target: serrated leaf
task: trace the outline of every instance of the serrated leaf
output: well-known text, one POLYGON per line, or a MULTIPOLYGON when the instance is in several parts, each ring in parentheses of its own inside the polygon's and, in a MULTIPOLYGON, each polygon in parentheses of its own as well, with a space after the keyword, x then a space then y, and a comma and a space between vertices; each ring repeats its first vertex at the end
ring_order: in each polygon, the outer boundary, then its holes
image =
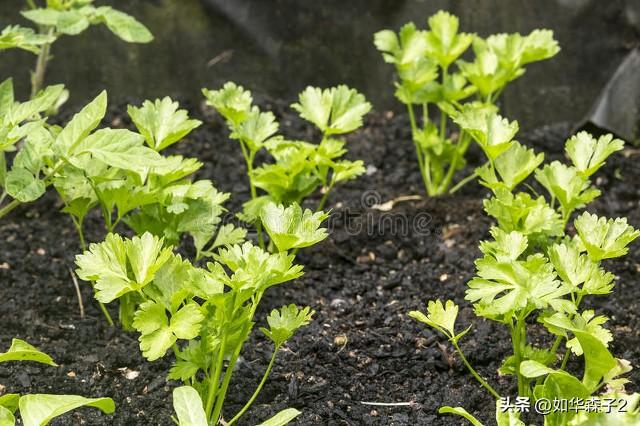
POLYGON ((446 68, 465 52, 473 40, 473 35, 464 33, 458 33, 459 21, 457 17, 447 12, 441 10, 429 17, 428 20, 430 31, 425 34, 427 45, 427 53, 430 57, 434 57, 442 68, 446 68))
POLYGON ((71 395, 57 395, 33 394, 22 396, 19 401, 20 411, 24 426, 43 426, 50 422, 54 418, 80 407, 91 407, 100 409, 104 414, 112 414, 115 410, 115 404, 111 398, 86 398, 81 396, 71 395))
POLYGON ((215 91, 204 89, 202 91, 207 100, 207 104, 214 108, 227 120, 235 126, 244 121, 251 110, 253 99, 250 91, 246 90, 241 86, 237 85, 233 82, 228 82, 220 89, 215 91))
POLYGON ((325 239, 327 235, 326 229, 320 227, 323 221, 328 218, 328 214, 323 212, 318 212, 314 213, 307 209, 303 210, 298 204, 293 204, 286 208, 282 205, 277 205, 271 201, 263 207, 260 214, 260 218, 263 225, 269 236, 279 251, 287 251, 292 249, 308 247, 317 243, 325 239))
POLYGON ((266 141, 275 135, 278 130, 279 125, 272 112, 261 112, 257 107, 253 107, 247 114, 244 120, 233 128, 233 132, 231 134, 231 138, 238 139, 247 144, 250 151, 255 153, 261 149, 266 141))
POLYGON ((533 149, 527 149, 518 142, 514 141, 506 151, 495 159, 494 166, 504 183, 509 190, 513 190, 517 185, 528 177, 544 160, 544 154, 542 153, 536 155, 533 149))
POLYGON ((490 109, 482 107, 470 106, 465 105, 464 110, 453 119, 464 130, 471 135, 474 140, 479 144, 489 159, 494 160, 510 148, 513 139, 519 129, 517 121, 510 122, 506 119, 497 114, 490 109))
POLYGON ((576 168, 564 165, 556 160, 543 168, 536 170, 535 177, 545 188, 550 194, 560 202, 563 215, 566 219, 575 209, 584 207, 584 206, 600 195, 600 191, 590 186, 590 182, 585 178, 579 175, 576 168))
POLYGON ((292 108, 299 112, 300 116, 316 125, 325 135, 342 134, 350 132, 362 126, 362 118, 371 110, 371 104, 365 101, 365 97, 354 89, 350 89, 344 84, 336 87, 323 90, 318 88, 308 87, 299 95, 299 103, 292 104, 292 108))
POLYGON ((309 324, 314 313, 309 306, 302 309, 298 309, 297 305, 291 304, 290 305, 281 307, 280 310, 273 309, 267 319, 270 328, 261 328, 260 330, 271 340, 272 340, 277 348, 292 337, 297 329, 309 324))
POLYGON ((458 310, 458 306, 451 300, 447 300, 444 305, 439 299, 435 301, 429 301, 427 305, 427 315, 424 315, 422 312, 416 311, 409 312, 409 316, 436 329, 451 339, 456 336, 455 329, 455 322, 457 318, 458 310))
POLYGON ((57 137, 54 148, 61 155, 68 157, 74 154, 76 146, 94 130, 99 125, 105 114, 107 105, 107 94, 104 90, 92 101, 84 107, 71 120, 60 132, 57 137))
POLYGON ((50 356, 40 351, 36 348, 28 343, 20 339, 14 338, 8 351, 0 354, 0 363, 11 361, 32 361, 50 365, 55 367, 57 365, 50 356))
POLYGON ((607 219, 603 217, 599 218, 596 215, 585 212, 574 221, 574 225, 578 233, 580 240, 586 249, 591 259, 595 261, 623 256, 628 252, 628 245, 640 236, 640 231, 636 230, 628 224, 626 218, 607 219))
POLYGON ((13 48, 17 48, 31 52, 35 54, 40 54, 41 46, 55 41, 55 37, 50 35, 38 34, 32 29, 15 25, 6 27, 0 33, 0 50, 13 48))
POLYGON ((181 140, 194 129, 202 124, 199 120, 189 119, 187 111, 179 108, 179 104, 173 101, 168 96, 162 99, 158 99, 153 102, 146 100, 141 107, 128 106, 127 111, 139 132, 144 136, 148 145, 156 151, 160 151, 169 146, 181 140))
POLYGON ((567 142, 565 148, 567 154, 576 168, 584 177, 588 177, 595 173, 599 168, 603 166, 607 158, 616 151, 622 150, 624 146, 624 142, 619 139, 614 139, 612 134, 603 135, 597 141, 589 132, 582 131, 570 138, 567 142))

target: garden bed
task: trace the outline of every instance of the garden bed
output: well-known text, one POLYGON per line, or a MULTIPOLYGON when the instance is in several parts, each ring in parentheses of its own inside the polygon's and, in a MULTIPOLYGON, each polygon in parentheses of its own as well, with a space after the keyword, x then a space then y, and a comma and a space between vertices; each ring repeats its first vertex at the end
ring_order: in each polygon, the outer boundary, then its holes
MULTIPOLYGON (((487 236, 491 220, 482 212, 482 200, 489 191, 472 182, 454 196, 398 202, 388 212, 370 207, 406 195, 423 194, 406 117, 387 113, 369 114, 364 129, 349 137, 350 157, 365 160, 367 174, 337 190, 329 198, 331 234, 326 241, 299 254, 307 273, 293 286, 276 287, 268 293, 257 319, 284 302, 310 306, 317 311, 313 323, 299 331, 282 352, 263 392, 241 424, 254 425, 289 405, 304 412, 294 424, 448 425, 459 420, 435 414, 440 405, 463 406, 484 422, 493 417, 493 399, 473 380, 441 336, 406 316, 409 310, 423 308, 426 299, 450 298, 463 305, 460 318, 465 325, 473 321, 473 329, 461 343, 472 364, 505 394, 516 395, 512 378, 498 378, 496 371, 510 347, 507 334, 502 328, 476 318, 464 297, 465 283, 474 273, 473 261, 480 255, 476 243, 487 236), (367 405, 362 403, 404 403, 396 406, 367 405)), ((88 396, 112 396, 118 406, 115 415, 107 416, 86 409, 73 412, 51 424, 71 424, 73 419, 93 425, 172 425, 171 384, 165 381, 169 361, 146 362, 138 349, 137 336, 107 326, 86 283, 79 282, 87 316, 81 318, 71 274, 80 244, 68 217, 58 212, 61 206, 52 192, 35 203, 18 209, 0 225, 0 239, 4 242, 0 259, 0 310, 3 319, 0 338, 4 349, 13 337, 24 339, 51 355, 60 365, 59 369, 29 364, 14 364, 0 369, 0 385, 17 392, 73 393, 88 396)), ((250 195, 241 153, 229 139, 220 117, 205 117, 206 122, 175 149, 205 162, 197 177, 213 179, 218 189, 234 194, 227 206, 233 213, 250 195)), ((640 359, 638 263, 640 248, 634 243, 627 258, 606 265, 618 276, 613 295, 601 299, 600 312, 612 318, 609 324, 614 336, 611 352, 636 364, 640 359)), ((626 216, 634 227, 640 226, 638 157, 632 150, 613 156, 596 181, 605 194, 592 205, 594 211, 610 217, 626 216)), ((273 345, 256 331, 243 354, 225 408, 227 415, 235 413, 250 396, 268 362, 273 345)), ((560 124, 519 137, 522 142, 548 154, 546 158, 558 158, 571 126, 560 124)), ((312 128, 290 113, 283 102, 263 102, 274 109, 287 136, 308 136, 312 128)), ((97 214, 86 219, 88 240, 100 241, 104 235, 97 214)), ((122 108, 111 111, 108 126, 127 126, 122 108)), ((479 164, 480 153, 470 152, 467 172, 479 164)), ((635 369, 630 376, 631 382, 640 383, 640 373, 635 369)))

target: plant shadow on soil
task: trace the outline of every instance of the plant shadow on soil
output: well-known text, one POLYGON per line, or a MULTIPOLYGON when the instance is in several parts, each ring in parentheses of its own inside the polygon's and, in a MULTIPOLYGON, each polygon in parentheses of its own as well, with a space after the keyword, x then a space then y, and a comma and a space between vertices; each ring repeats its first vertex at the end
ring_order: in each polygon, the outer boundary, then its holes
MULTIPOLYGON (((368 166, 368 174, 334 191, 329 200, 332 211, 330 238, 317 246, 300 252, 299 261, 305 265, 305 275, 295 283, 270 289, 256 318, 260 325, 269 311, 284 304, 310 305, 316 312, 313 323, 299 331, 282 352, 263 391, 240 425, 256 425, 285 407, 296 407, 303 412, 294 424, 307 425, 439 425, 462 424, 461 419, 436 414, 441 405, 462 406, 488 424, 493 423, 494 402, 463 367, 444 338, 407 317, 408 310, 424 309, 426 299, 452 299, 461 305, 460 326, 474 325, 461 344, 471 363, 504 395, 515 395, 514 379, 498 376, 496 371, 509 349, 507 332, 493 323, 477 319, 464 299, 465 282, 473 276, 478 241, 487 237, 491 222, 481 209, 488 190, 473 182, 454 196, 398 203, 389 213, 368 208, 402 195, 423 194, 406 117, 373 112, 366 120, 364 129, 349 137, 350 157, 363 159, 368 166), (392 407, 366 405, 362 402, 411 403, 392 407)), ((80 246, 70 220, 60 212, 59 200, 51 192, 39 201, 18 209, 0 223, 0 238, 3 242, 0 263, 1 351, 9 346, 11 337, 23 338, 54 357, 60 368, 13 362, 0 367, 0 392, 80 394, 87 396, 111 396, 117 403, 116 413, 109 416, 84 408, 55 420, 52 424, 131 425, 172 425, 171 391, 178 383, 165 381, 171 358, 149 363, 139 355, 137 336, 108 327, 93 299, 90 285, 79 282, 87 315, 81 319, 71 273, 80 246)), ((206 123, 173 150, 205 162, 197 177, 211 179, 219 189, 233 194, 227 207, 234 213, 249 196, 242 156, 218 116, 197 112, 206 123)), ((640 244, 635 243, 625 258, 607 265, 618 277, 613 295, 589 302, 601 313, 612 317, 608 324, 614 334, 613 353, 636 364, 640 360, 638 264, 640 260, 640 244)), ((637 152, 614 156, 595 182, 605 193, 589 209, 609 217, 626 216, 635 227, 640 226, 637 152)), ((226 418, 232 416, 250 396, 264 371, 273 347, 256 329, 244 351, 225 406, 226 418)), ((570 126, 561 123, 519 137, 522 142, 548 154, 546 159, 562 159, 562 148, 570 126)), ((310 138, 317 135, 282 102, 265 101, 281 120, 281 132, 289 137, 310 138)), ((100 241, 105 234, 96 213, 86 220, 88 241, 100 241)), ((130 126, 122 107, 112 108, 104 125, 130 126)), ((480 154, 473 149, 463 175, 480 163, 480 154)), ((532 341, 549 340, 541 329, 533 323, 532 341)), ((640 375, 636 369, 630 375, 631 382, 640 383, 640 375)))

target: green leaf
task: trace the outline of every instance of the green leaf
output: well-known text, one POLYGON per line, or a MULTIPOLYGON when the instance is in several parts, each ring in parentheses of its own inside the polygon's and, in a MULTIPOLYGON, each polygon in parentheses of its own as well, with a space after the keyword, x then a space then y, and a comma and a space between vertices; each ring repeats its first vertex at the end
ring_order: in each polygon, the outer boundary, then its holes
POLYGON ((50 356, 40 351, 36 348, 28 343, 22 340, 14 338, 8 351, 0 354, 0 363, 11 361, 32 361, 50 365, 55 367, 57 365, 50 356))
POLYGON ((15 417, 12 411, 11 411, 3 406, 0 405, 0 425, 5 426, 14 426, 15 424, 15 417))
POLYGON ((143 145, 144 138, 140 135, 125 129, 100 129, 82 140, 74 149, 74 156, 68 160, 78 168, 83 168, 82 156, 88 156, 109 166, 133 172, 139 175, 140 180, 144 180, 150 168, 162 161, 160 155, 155 151, 143 145))
POLYGON ((355 178, 364 174, 366 170, 364 166, 364 162, 361 160, 351 161, 347 160, 343 160, 334 163, 333 168, 333 181, 337 183, 351 180, 355 178))
POLYGON ((131 16, 123 12, 119 11, 107 6, 103 6, 95 9, 95 16, 107 25, 110 31, 123 40, 130 43, 148 43, 153 40, 153 36, 148 28, 131 16))
POLYGON ((545 29, 536 29, 526 36, 524 43, 524 47, 520 63, 524 65, 536 61, 544 60, 555 56, 560 50, 558 43, 553 37, 553 31, 545 29))
POLYGON ((288 408, 279 412, 274 416, 257 426, 282 426, 286 425, 301 414, 299 410, 292 408, 288 408))
POLYGON ((573 164, 584 177, 588 177, 595 173, 599 168, 603 166, 607 158, 616 151, 622 150, 624 146, 624 142, 619 139, 613 139, 613 135, 609 134, 601 136, 597 141, 589 132, 582 131, 570 138, 566 144, 565 149, 573 164))
POLYGON ((102 91, 98 96, 73 117, 57 136, 54 148, 57 152, 66 157, 73 155, 75 151, 75 147, 95 129, 100 123, 106 113, 107 101, 107 95, 106 91, 102 91))
POLYGON ((600 191, 590 186, 590 182, 579 174, 576 168, 567 166, 557 161, 555 161, 550 164, 545 165, 544 169, 538 169, 535 174, 536 180, 541 183, 550 194, 560 202, 563 215, 566 219, 575 209, 583 207, 600 195, 600 191))
POLYGON ((514 141, 506 151, 495 159, 494 166, 501 178, 505 186, 511 191, 521 182, 527 178, 544 160, 544 153, 536 155, 533 149, 527 149, 518 142, 514 141))
POLYGON ((483 424, 473 416, 469 413, 462 407, 456 407, 444 406, 439 408, 438 413, 443 414, 452 414, 460 416, 467 420, 474 426, 483 426, 483 424))
POLYGON ((286 208, 282 205, 277 205, 271 201, 263 207, 260 214, 261 221, 265 228, 269 236, 279 251, 287 251, 292 249, 308 247, 318 243, 327 237, 327 233, 326 229, 320 227, 322 222, 328 218, 328 214, 323 212, 318 212, 314 213, 308 209, 303 210, 298 204, 293 204, 286 208))
POLYGON ((233 273, 237 281, 229 280, 226 273, 217 277, 230 286, 235 286, 239 285, 244 288, 249 287, 256 290, 263 290, 268 287, 292 280, 301 276, 302 266, 293 264, 294 256, 284 252, 272 254, 265 251, 249 242, 245 242, 242 246, 235 245, 220 249, 214 256, 216 261, 228 267, 233 273))
POLYGON ((179 339, 189 340, 198 336, 204 316, 196 302, 191 302, 185 305, 172 315, 171 320, 167 318, 165 307, 157 302, 148 301, 140 305, 134 316, 133 327, 142 334, 139 338, 141 351, 146 358, 151 361, 161 358, 172 345, 179 339))
POLYGON ((95 282, 96 299, 104 303, 108 303, 127 293, 140 290, 152 281, 156 273, 172 256, 172 247, 163 248, 163 240, 146 233, 141 237, 134 237, 130 240, 123 240, 118 234, 109 234, 101 244, 91 244, 88 251, 76 256, 77 274, 83 280, 95 282))
POLYGON ((64 90, 64 85, 55 85, 53 86, 48 86, 38 93, 35 98, 29 101, 15 104, 10 107, 5 116, 5 123, 9 123, 11 125, 17 125, 26 120, 29 119, 38 114, 46 111, 54 105, 64 90))
MULTIPOLYGON (((463 110, 454 120, 462 129, 469 133, 472 137, 481 147, 489 159, 495 160, 511 147, 513 139, 519 129, 517 121, 510 122, 506 119, 495 113, 491 109, 465 105, 463 110)), ((502 168, 506 171, 508 167, 502 168)))
POLYGON ((173 390, 173 405, 178 421, 178 426, 208 426, 208 424, 204 410, 202 400, 196 390, 190 386, 181 386, 173 390))
POLYGON ((61 33, 69 35, 75 35, 79 34, 88 28, 90 24, 89 19, 77 11, 73 10, 61 11, 56 22, 56 29, 61 33))
POLYGON ((204 89, 202 91, 207 100, 207 104, 214 108, 227 120, 235 127, 245 120, 251 110, 253 99, 250 91, 246 90, 241 86, 239 86, 232 82, 228 82, 220 89, 215 91, 204 89))
POLYGON ((194 129, 201 125, 201 121, 189 119, 187 111, 179 108, 178 102, 173 102, 168 96, 162 99, 158 99, 153 102, 146 100, 141 107, 129 106, 127 111, 133 122, 138 130, 145 138, 148 145, 156 151, 160 151, 169 146, 181 140, 194 129))
POLYGON ((266 141, 275 135, 278 130, 279 125, 272 112, 261 112, 257 107, 253 107, 247 114, 245 118, 241 123, 234 127, 230 137, 234 139, 238 139, 247 144, 250 151, 254 153, 260 150, 266 141))
POLYGON ((585 363, 585 369, 582 382, 587 388, 593 392, 597 389, 602 379, 612 370, 618 367, 616 359, 610 353, 602 342, 597 338, 583 331, 573 330, 574 333, 584 353, 585 363))
POLYGON ((27 170, 23 168, 15 168, 7 173, 5 177, 5 189, 8 194, 15 199, 24 203, 33 201, 39 198, 45 193, 46 187, 44 181, 35 176, 27 170))
MULTIPOLYGON (((14 413, 18 409, 20 396, 19 394, 14 394, 8 393, 0 396, 0 408, 4 408, 10 412, 8 413, 14 413)), ((0 414, 0 420, 2 420, 2 416, 0 414)))
POLYGON ((496 426, 526 426, 525 423, 520 420, 520 413, 515 409, 511 408, 503 409, 501 400, 499 398, 496 402, 496 426))
POLYGON ((595 261, 623 256, 628 252, 628 245, 640 236, 640 231, 636 230, 631 226, 627 224, 627 218, 607 219, 603 217, 599 218, 596 215, 585 212, 574 221, 574 225, 583 244, 590 258, 595 261))
POLYGON ((458 33, 459 21, 457 17, 447 12, 441 10, 427 19, 430 31, 426 33, 427 49, 427 54, 431 57, 435 58, 441 67, 445 69, 466 51, 473 39, 473 35, 464 33, 458 33))
POLYGON ((314 313, 309 306, 302 309, 298 309, 297 305, 292 304, 281 307, 280 310, 274 309, 267 318, 269 329, 263 327, 259 329, 271 340, 272 340, 277 348, 292 337, 297 329, 309 324, 314 313))
POLYGON ((46 26, 56 26, 60 15, 61 11, 50 8, 38 8, 19 12, 22 16, 31 21, 39 25, 46 26))
POLYGON ((456 335, 455 330, 455 323, 459 307, 451 300, 447 300, 444 305, 439 299, 435 301, 429 301, 427 305, 427 315, 425 315, 421 312, 417 311, 410 311, 409 316, 436 329, 452 340, 456 335))
POLYGON ((318 88, 308 87, 299 95, 299 103, 292 104, 292 108, 299 112, 301 117, 311 122, 319 128, 325 136, 335 134, 342 134, 350 132, 362 126, 362 118, 371 110, 371 105, 366 101, 365 97, 354 89, 350 89, 344 84, 336 87, 323 90, 318 88))
MULTIPOLYGON (((553 353, 549 350, 537 348, 527 344, 520 355, 521 359, 518 365, 522 368, 522 360, 533 361, 537 364, 547 367, 556 361, 555 353, 553 353)), ((499 374, 504 375, 516 375, 516 356, 512 354, 513 355, 508 356, 498 370, 499 374)))
POLYGON ((236 227, 232 224, 226 224, 221 226, 215 239, 210 248, 212 250, 218 247, 239 244, 245 239, 247 232, 245 228, 236 227))
POLYGON ((34 394, 22 396, 19 401, 20 411, 24 426, 43 426, 47 424, 54 418, 80 407, 91 407, 100 409, 104 414, 112 414, 115 410, 115 404, 111 398, 86 398, 81 396, 71 395, 58 395, 34 394))
POLYGON ((13 107, 15 100, 14 95, 13 78, 8 78, 1 83, 0 84, 0 117, 4 117, 9 111, 13 107))
POLYGON ((15 48, 26 50, 35 54, 40 54, 41 46, 55 41, 55 37, 53 36, 35 33, 34 29, 18 26, 7 26, 0 33, 0 50, 15 48))

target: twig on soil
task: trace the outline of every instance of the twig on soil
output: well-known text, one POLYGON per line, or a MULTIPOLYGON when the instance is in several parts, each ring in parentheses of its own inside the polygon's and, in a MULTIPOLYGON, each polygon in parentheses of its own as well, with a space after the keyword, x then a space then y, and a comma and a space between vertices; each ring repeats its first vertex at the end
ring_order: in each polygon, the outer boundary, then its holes
POLYGON ((385 212, 392 210, 395 204, 402 202, 411 201, 417 201, 422 199, 423 197, 419 195, 410 195, 406 196, 401 196, 383 203, 379 204, 375 204, 370 208, 385 212))
POLYGON ((398 402, 394 403, 374 402, 370 402, 362 401, 360 402, 362 405, 379 406, 414 406, 416 402, 398 402))
POLYGON ((85 314, 82 298, 82 297, 76 276, 71 268, 68 268, 74 285, 78 301, 78 302, 80 313, 81 318, 84 318, 85 314))

